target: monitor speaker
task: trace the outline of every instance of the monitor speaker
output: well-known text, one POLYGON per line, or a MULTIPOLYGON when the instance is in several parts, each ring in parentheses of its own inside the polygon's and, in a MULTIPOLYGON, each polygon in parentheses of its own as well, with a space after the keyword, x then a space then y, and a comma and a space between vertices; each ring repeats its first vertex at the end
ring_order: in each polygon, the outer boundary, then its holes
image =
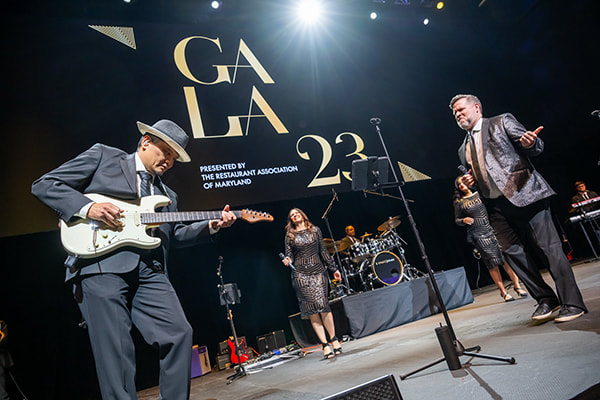
POLYGON ((390 374, 376 379, 325 398, 321 400, 364 400, 368 399, 387 400, 403 400, 394 376, 390 374))

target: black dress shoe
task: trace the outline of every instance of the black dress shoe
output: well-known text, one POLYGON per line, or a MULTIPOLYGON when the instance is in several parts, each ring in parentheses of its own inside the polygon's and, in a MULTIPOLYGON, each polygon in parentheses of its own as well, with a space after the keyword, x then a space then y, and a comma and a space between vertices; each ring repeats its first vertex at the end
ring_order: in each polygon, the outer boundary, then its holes
POLYGON ((557 317, 555 318, 555 322, 567 322, 575 319, 579 317, 584 314, 584 310, 577 307, 563 305, 560 310, 557 317))
POLYGON ((558 305, 554 306, 546 302, 542 302, 544 303, 539 304, 537 308, 532 315, 531 319, 536 320, 541 320, 548 319, 554 311, 555 311, 561 307, 558 305))

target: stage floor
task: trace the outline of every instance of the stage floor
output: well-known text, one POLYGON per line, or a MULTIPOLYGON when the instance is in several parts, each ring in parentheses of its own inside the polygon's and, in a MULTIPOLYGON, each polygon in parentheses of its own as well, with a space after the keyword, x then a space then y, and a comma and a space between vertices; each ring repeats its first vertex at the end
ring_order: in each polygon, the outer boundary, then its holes
MULTIPOLYGON (((465 356, 461 357, 462 369, 451 372, 445 362, 440 363, 401 381, 400 376, 441 358, 442 354, 434 329, 444 322, 443 315, 439 314, 343 344, 343 354, 331 360, 323 360, 321 351, 313 348, 303 357, 293 355, 279 363, 264 363, 264 368, 248 368, 249 374, 227 385, 226 380, 233 370, 215 371, 192 380, 191 400, 228 399, 310 400, 323 398, 388 374, 395 375, 403 400, 422 399, 571 399, 600 382, 600 261, 578 263, 573 268, 589 312, 578 319, 567 323, 534 323, 530 318, 537 304, 530 297, 507 303, 503 302, 494 286, 485 287, 474 292, 475 302, 448 312, 457 337, 465 347, 479 345, 483 354, 516 358, 515 364, 465 356)), ((158 387, 138 392, 139 399, 158 399, 158 387)), ((597 386, 595 395, 584 399, 599 398, 597 386)), ((545 272, 544 277, 552 285, 549 275, 545 272)))

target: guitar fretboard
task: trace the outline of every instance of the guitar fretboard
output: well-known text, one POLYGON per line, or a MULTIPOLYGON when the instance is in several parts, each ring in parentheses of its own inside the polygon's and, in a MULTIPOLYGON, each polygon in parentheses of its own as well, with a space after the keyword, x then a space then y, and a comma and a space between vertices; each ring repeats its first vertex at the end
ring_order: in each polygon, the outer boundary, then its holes
MULTIPOLYGON (((186 212, 166 212, 144 213, 140 213, 141 223, 146 224, 158 224, 174 222, 178 222, 197 221, 213 219, 220 219, 222 215, 222 211, 190 211, 186 212)), ((232 211, 238 219, 241 215, 241 211, 232 211)))

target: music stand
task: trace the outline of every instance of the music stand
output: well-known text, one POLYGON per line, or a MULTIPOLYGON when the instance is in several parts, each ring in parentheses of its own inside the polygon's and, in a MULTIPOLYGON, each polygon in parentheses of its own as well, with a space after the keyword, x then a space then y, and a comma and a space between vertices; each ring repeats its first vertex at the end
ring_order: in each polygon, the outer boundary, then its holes
MULTIPOLYGON (((376 168, 381 165, 378 157, 376 163, 374 159, 369 163, 369 168, 366 168, 367 172, 366 182, 373 186, 371 189, 380 189, 392 187, 397 187, 403 202, 411 228, 415 237, 433 289, 438 302, 439 307, 445 319, 446 325, 435 328, 436 335, 440 344, 444 357, 408 373, 400 376, 401 380, 437 364, 445 360, 450 370, 453 371, 463 367, 458 357, 464 355, 506 362, 512 364, 516 363, 514 357, 504 357, 475 353, 472 351, 479 351, 482 347, 476 346, 465 348, 456 337, 442 297, 422 241, 415 221, 413 217, 407 200, 402 189, 404 181, 399 180, 392 163, 384 140, 379 125, 381 122, 381 118, 373 118, 369 121, 374 125, 380 141, 385 153, 394 181, 392 182, 386 182, 382 180, 384 175, 376 168)), ((366 181, 359 177, 358 181, 366 181)), ((354 168, 353 170, 353 181, 354 179, 354 168)))
POLYGON ((217 276, 219 277, 220 283, 218 286, 220 304, 226 306, 227 317, 229 321, 234 341, 234 345, 236 354, 239 364, 235 367, 236 371, 233 375, 227 377, 227 384, 231 383, 236 379, 247 375, 241 359, 238 339, 230 306, 237 303, 240 303, 241 294, 235 283, 224 284, 221 269, 222 271, 223 256, 218 256, 219 264, 217 270, 217 276))

